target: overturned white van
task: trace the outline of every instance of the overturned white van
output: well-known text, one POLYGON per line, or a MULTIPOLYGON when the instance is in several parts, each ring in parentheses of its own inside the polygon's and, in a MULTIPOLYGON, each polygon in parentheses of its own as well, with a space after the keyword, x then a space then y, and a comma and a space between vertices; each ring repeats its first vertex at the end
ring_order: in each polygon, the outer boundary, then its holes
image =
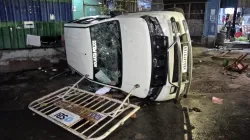
POLYGON ((149 98, 156 101, 163 101, 176 98, 184 92, 187 93, 189 88, 192 75, 192 46, 186 21, 183 15, 177 12, 163 11, 152 12, 130 13, 114 17, 104 16, 85 17, 81 19, 75 20, 70 23, 65 24, 65 39, 68 64, 76 71, 83 75, 89 75, 89 78, 102 83, 118 87, 127 93, 135 84, 139 84, 140 88, 135 91, 132 95, 142 98, 149 98))
POLYGON ((186 96, 189 89, 192 76, 192 49, 190 37, 187 24, 182 14, 177 12, 160 11, 158 12, 147 12, 126 14, 114 17, 104 16, 87 17, 65 24, 65 37, 67 60, 72 69, 84 76, 72 86, 65 87, 38 99, 29 104, 29 108, 36 113, 83 139, 94 140, 101 140, 105 138, 139 110, 139 106, 131 104, 128 98, 132 95, 141 98, 148 98, 154 101, 163 101, 173 99, 178 100, 180 95, 186 96), (85 79, 109 87, 122 90, 128 93, 126 97, 123 101, 96 94, 80 88, 78 84, 85 79))

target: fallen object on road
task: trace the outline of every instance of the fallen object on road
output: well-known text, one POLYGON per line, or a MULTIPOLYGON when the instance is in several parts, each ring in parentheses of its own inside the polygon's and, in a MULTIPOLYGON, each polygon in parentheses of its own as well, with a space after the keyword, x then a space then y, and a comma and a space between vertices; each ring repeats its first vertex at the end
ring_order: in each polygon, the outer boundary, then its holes
POLYGON ((105 87, 98 89, 95 93, 99 95, 103 95, 110 91, 112 89, 109 87, 105 87))
POLYGON ((212 102, 216 104, 223 104, 223 99, 221 99, 216 97, 212 97, 212 102))
MULTIPOLYGON (((83 139, 96 139, 100 140, 106 137, 117 128, 121 125, 128 119, 131 117, 136 118, 135 114, 141 107, 134 105, 129 102, 129 98, 134 91, 140 86, 136 84, 127 95, 125 99, 121 101, 107 97, 98 95, 78 88, 78 84, 85 79, 95 82, 87 78, 87 75, 82 78, 71 87, 65 87, 61 89, 39 99, 34 101, 29 105, 29 109, 56 124, 71 132, 79 137, 83 139)), ((98 83, 102 85, 104 84, 98 83)))
POLYGON ((236 79, 237 77, 237 75, 233 75, 233 74, 224 69, 225 70, 220 71, 220 73, 224 74, 222 75, 227 75, 228 76, 232 79, 236 79))
POLYGON ((249 79, 250 77, 250 73, 248 73, 246 74, 249 79))
POLYGON ((223 61, 223 67, 225 67, 229 65, 229 60, 225 59, 223 61))
POLYGON ((249 65, 248 64, 246 65, 242 63, 242 59, 243 61, 248 54, 247 53, 245 54, 243 56, 243 54, 238 58, 234 61, 234 63, 225 67, 226 70, 235 71, 239 73, 241 73, 248 68, 249 65))
POLYGON ((194 107, 193 108, 189 108, 189 112, 193 112, 191 111, 198 112, 202 112, 201 109, 194 107))

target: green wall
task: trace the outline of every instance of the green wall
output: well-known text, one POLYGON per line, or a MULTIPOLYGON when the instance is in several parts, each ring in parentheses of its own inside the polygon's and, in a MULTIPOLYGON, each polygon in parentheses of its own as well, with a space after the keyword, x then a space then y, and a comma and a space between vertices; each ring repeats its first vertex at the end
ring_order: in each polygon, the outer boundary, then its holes
POLYGON ((64 22, 35 22, 34 28, 26 29, 24 29, 24 27, 23 22, 0 22, 0 50, 7 49, 24 49, 29 47, 27 46, 26 45, 26 35, 28 34, 42 36, 58 36, 63 35, 63 28, 64 22))

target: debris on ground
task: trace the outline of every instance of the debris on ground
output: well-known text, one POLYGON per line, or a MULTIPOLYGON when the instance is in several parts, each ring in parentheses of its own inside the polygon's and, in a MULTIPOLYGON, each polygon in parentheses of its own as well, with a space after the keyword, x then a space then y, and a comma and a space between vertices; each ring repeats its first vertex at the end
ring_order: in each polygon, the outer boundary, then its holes
POLYGON ((201 109, 194 107, 193 108, 189 108, 189 112, 193 112, 191 111, 198 112, 202 112, 201 109))
POLYGON ((133 114, 133 115, 129 117, 134 119, 138 117, 137 116, 136 114, 133 114))
MULTIPOLYGON (((107 93, 102 96, 104 96, 109 98, 113 98, 112 95, 112 94, 107 93)), ((96 101, 101 101, 101 99, 100 99, 96 101)))
POLYGON ((66 70, 60 73, 53 76, 48 79, 51 80, 59 76, 67 73, 68 72, 70 72, 70 69, 66 69, 66 70))
POLYGON ((246 75, 249 79, 250 77, 250 73, 247 73, 246 75))
POLYGON ((145 136, 141 135, 143 134, 137 133, 136 133, 134 137, 135 140, 141 140, 145 139, 145 136))
POLYGON ((204 63, 203 62, 205 61, 199 60, 195 61, 194 64, 204 63))
POLYGON ((236 79, 237 77, 237 76, 232 74, 226 70, 224 70, 220 72, 224 75, 230 76, 231 79, 236 79))
POLYGON ((112 98, 119 99, 123 99, 127 96, 126 95, 122 93, 121 93, 116 92, 112 93, 112 98))
POLYGON ((112 89, 109 87, 103 87, 99 89, 95 92, 95 93, 99 95, 103 95, 110 91, 112 89))
POLYGON ((232 51, 230 50, 226 51, 221 53, 222 54, 211 56, 212 59, 221 59, 225 58, 226 55, 230 52, 232 51))
POLYGON ((56 138, 56 136, 48 136, 51 138, 56 138))
POLYGON ((57 72, 58 70, 55 68, 52 69, 53 72, 57 72))
POLYGON ((229 60, 228 59, 224 59, 223 62, 223 67, 225 67, 229 65, 229 60))
POLYGON ((97 84, 89 83, 90 82, 87 83, 88 87, 87 85, 88 89, 87 87, 88 91, 92 92, 96 92, 97 90, 101 88, 101 86, 97 84))
POLYGON ((223 99, 221 99, 216 97, 212 97, 212 102, 216 104, 223 104, 223 99))
POLYGON ((225 67, 226 70, 233 71, 240 73, 241 73, 248 68, 248 64, 246 65, 241 62, 246 58, 246 56, 249 54, 245 53, 247 54, 243 54, 234 61, 234 63, 225 67))
POLYGON ((228 84, 228 87, 232 89, 239 89, 241 86, 242 85, 234 84, 228 84))

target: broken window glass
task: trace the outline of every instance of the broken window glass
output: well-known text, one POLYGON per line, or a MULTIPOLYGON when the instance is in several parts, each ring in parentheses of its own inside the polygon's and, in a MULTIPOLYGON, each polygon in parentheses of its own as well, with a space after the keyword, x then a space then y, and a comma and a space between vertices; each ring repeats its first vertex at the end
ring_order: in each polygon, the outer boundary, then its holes
POLYGON ((157 18, 155 17, 153 17, 146 15, 141 17, 147 22, 150 33, 150 35, 160 35, 160 36, 164 35, 164 34, 161 27, 159 22, 157 18))
POLYGON ((122 47, 121 43, 120 26, 118 21, 109 21, 107 22, 101 23, 90 27, 90 31, 92 44, 93 57, 94 71, 94 80, 110 85, 121 86, 122 68, 122 47))

